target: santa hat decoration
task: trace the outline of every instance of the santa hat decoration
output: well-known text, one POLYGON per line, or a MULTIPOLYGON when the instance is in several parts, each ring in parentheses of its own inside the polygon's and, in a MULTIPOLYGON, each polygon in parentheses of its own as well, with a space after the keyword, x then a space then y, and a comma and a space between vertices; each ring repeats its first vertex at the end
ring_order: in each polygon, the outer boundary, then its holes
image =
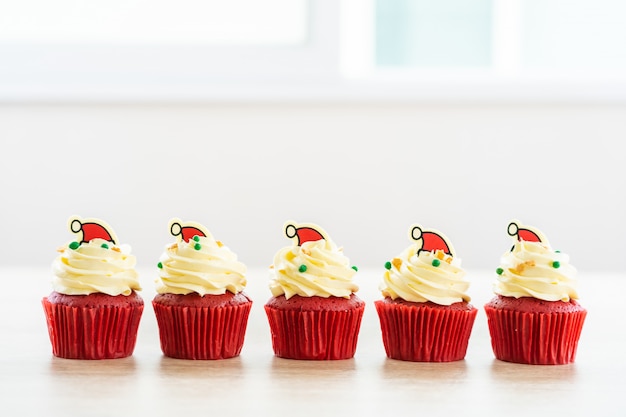
POLYGON ((547 238, 538 229, 527 226, 521 227, 519 221, 513 219, 508 226, 507 231, 510 236, 516 237, 516 239, 520 241, 535 242, 540 242, 548 244, 547 238))
POLYGON ((433 229, 424 230, 420 225, 413 225, 410 230, 410 237, 416 241, 422 241, 422 245, 418 252, 418 254, 423 251, 435 252, 439 250, 450 256, 454 256, 454 251, 447 238, 441 233, 433 229))
POLYGON ((77 216, 74 216, 69 219, 68 224, 70 231, 76 234, 82 234, 82 236, 78 243, 87 243, 96 238, 102 239, 110 242, 116 245, 117 238, 111 227, 103 221, 95 218, 83 219, 77 216))
POLYGON ((317 225, 309 224, 298 224, 294 222, 287 222, 285 228, 285 233, 287 237, 291 239, 293 238, 297 238, 297 245, 300 246, 305 242, 322 240, 326 240, 325 232, 317 225))
POLYGON ((209 232, 201 224, 193 222, 183 222, 179 219, 175 218, 170 221, 170 233, 174 236, 178 236, 182 240, 188 242, 196 236, 205 237, 209 236, 209 232))

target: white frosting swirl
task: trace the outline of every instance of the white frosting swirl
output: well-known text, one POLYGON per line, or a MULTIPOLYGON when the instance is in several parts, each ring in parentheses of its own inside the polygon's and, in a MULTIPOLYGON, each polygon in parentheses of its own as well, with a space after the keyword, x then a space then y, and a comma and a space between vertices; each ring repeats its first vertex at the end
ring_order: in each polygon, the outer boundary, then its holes
POLYGON ((494 285, 494 293, 509 297, 532 297, 548 301, 568 301, 572 299, 578 299, 576 275, 576 269, 569 264, 569 256, 552 250, 549 245, 538 242, 516 241, 512 250, 504 254, 501 259, 501 265, 498 270, 499 274, 494 285))
POLYGON ((61 254, 54 260, 52 266, 53 272, 52 287, 56 292, 68 295, 88 295, 94 293, 104 293, 112 296, 123 295, 130 295, 133 290, 141 290, 138 278, 138 274, 135 269, 136 259, 131 253, 128 245, 118 246, 108 241, 101 239, 94 239, 89 242, 80 244, 76 249, 71 249, 69 245, 60 249, 61 254))
POLYGON ((426 251, 418 252, 421 247, 414 243, 408 247, 397 257, 390 262, 391 266, 384 274, 383 281, 379 287, 384 297, 397 298, 412 302, 425 302, 430 301, 440 305, 450 305, 457 302, 468 302, 472 300, 466 292, 470 284, 465 278, 465 271, 460 267, 461 259, 454 258, 439 251, 434 252, 426 251))
POLYGON ((281 249, 275 254, 270 276, 270 291, 275 296, 284 295, 288 299, 295 295, 306 297, 317 296, 327 298, 331 296, 337 297, 350 298, 351 294, 358 291, 359 287, 351 281, 356 272, 349 264, 349 260, 335 244, 327 238, 315 241, 308 241, 299 246, 286 247, 281 249))
POLYGON ((237 256, 227 247, 209 235, 208 237, 196 236, 197 240, 181 241, 167 246, 160 258, 161 267, 159 277, 156 281, 156 289, 158 293, 187 294, 194 292, 202 296, 206 294, 217 295, 225 294, 227 290, 234 294, 243 291, 247 283, 245 276, 246 272, 246 266, 237 260, 237 256))

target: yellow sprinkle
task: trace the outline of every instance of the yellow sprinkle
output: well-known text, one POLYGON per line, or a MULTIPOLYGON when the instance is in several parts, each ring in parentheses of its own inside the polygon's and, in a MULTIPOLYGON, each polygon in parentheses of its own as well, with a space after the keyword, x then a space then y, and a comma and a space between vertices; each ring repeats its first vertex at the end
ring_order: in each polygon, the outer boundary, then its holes
POLYGON ((218 240, 216 242, 218 246, 218 247, 222 247, 224 246, 222 242, 218 240))
POLYGON ((526 268, 529 267, 534 267, 535 265, 535 261, 531 260, 527 261, 524 261, 526 262, 517 265, 514 269, 514 271, 518 274, 519 274, 523 273, 526 268))
POLYGON ((445 254, 446 253, 440 250, 437 250, 435 253, 435 257, 440 260, 443 261, 448 262, 446 263, 451 264, 452 260, 452 257, 445 254))
POLYGON ((402 264, 402 260, 398 258, 393 258, 392 263, 397 269, 400 269, 400 267, 402 264))
POLYGON ((114 247, 109 248, 111 249, 111 250, 119 253, 120 252, 121 252, 120 248, 114 246, 114 247))

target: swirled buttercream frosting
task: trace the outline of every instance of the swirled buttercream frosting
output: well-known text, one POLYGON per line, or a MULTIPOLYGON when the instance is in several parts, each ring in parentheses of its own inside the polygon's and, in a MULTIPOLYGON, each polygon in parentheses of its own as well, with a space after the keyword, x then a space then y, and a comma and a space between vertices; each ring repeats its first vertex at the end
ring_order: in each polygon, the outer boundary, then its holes
POLYGON ((410 235, 416 242, 408 247, 399 255, 386 264, 386 270, 383 276, 383 280, 379 287, 384 297, 389 297, 394 300, 398 298, 412 302, 425 302, 430 301, 440 305, 449 305, 459 302, 468 302, 472 299, 467 293, 470 283, 465 279, 466 273, 460 266, 461 262, 459 258, 454 257, 452 247, 445 236, 436 230, 424 230, 419 226, 413 226, 410 235))
POLYGON ((76 217, 71 217, 69 223, 70 230, 81 237, 78 241, 74 241, 63 247, 59 248, 60 255, 53 261, 52 267, 53 273, 52 286, 55 292, 67 295, 88 295, 94 293, 104 293, 112 296, 123 295, 130 295, 133 290, 141 290, 138 275, 135 269, 136 259, 130 252, 130 247, 126 245, 117 246, 115 235, 107 224, 97 219, 83 219, 76 217))
POLYGON ((174 294, 183 294, 197 293, 202 296, 207 294, 214 295, 224 294, 228 291, 234 294, 242 292, 247 284, 246 275, 246 266, 241 262, 237 260, 237 255, 221 242, 217 240, 202 226, 193 222, 182 223, 177 219, 173 219, 170 223, 170 229, 173 235, 179 236, 179 240, 166 246, 158 264, 159 270, 159 276, 156 281, 156 291, 161 294, 167 293, 174 294))
POLYGON ((518 298, 523 297, 532 297, 548 301, 568 301, 572 299, 578 299, 577 289, 576 272, 575 268, 569 264, 569 256, 552 250, 547 246, 539 242, 532 242, 520 241, 515 243, 512 250, 504 254, 501 258, 500 266, 497 270, 497 279, 494 285, 494 292, 499 295, 518 298))
POLYGON ((391 266, 384 274, 380 289, 383 295, 393 299, 400 298, 406 301, 417 302, 423 302, 430 301, 440 305, 450 305, 457 302, 468 302, 472 299, 467 293, 470 283, 465 279, 466 272, 460 267, 460 260, 452 258, 440 251, 434 253, 425 251, 419 252, 416 245, 411 245, 390 262, 391 266))
POLYGON ((509 234, 515 237, 515 241, 511 250, 502 255, 500 265, 497 269, 497 277, 493 289, 496 294, 509 297, 531 297, 547 301, 567 301, 578 298, 577 290, 576 269, 570 264, 568 255, 552 249, 544 235, 536 229, 526 226, 522 227, 514 220, 509 226, 509 234))
POLYGON ((283 295, 288 299, 295 295, 306 297, 318 296, 326 298, 331 297, 337 297, 350 298, 351 294, 357 292, 359 287, 352 281, 357 269, 350 266, 349 260, 344 254, 342 249, 337 246, 319 226, 311 224, 296 224, 292 222, 286 225, 285 230, 287 237, 292 238, 294 242, 293 246, 284 247, 275 254, 270 271, 270 283, 269 287, 273 296, 279 296, 283 295))

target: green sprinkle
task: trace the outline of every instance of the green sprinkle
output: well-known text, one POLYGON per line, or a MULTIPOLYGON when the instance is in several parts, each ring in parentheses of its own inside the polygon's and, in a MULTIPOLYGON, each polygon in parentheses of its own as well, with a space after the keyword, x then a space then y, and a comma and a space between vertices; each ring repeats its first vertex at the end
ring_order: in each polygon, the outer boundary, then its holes
POLYGON ((73 250, 75 250, 81 245, 78 242, 74 241, 69 244, 69 248, 73 250))
POLYGON ((432 266, 436 267, 440 266, 441 263, 439 259, 434 259, 432 262, 432 266))
POLYGON ((505 271, 501 268, 497 268, 496 271, 497 274, 500 275, 505 271))
POLYGON ((199 242, 200 238, 198 235, 195 235, 193 238, 193 239, 195 242, 199 242))
POLYGON ((158 262, 157 267, 160 269, 164 268, 163 267, 162 263, 160 262, 158 262))
POLYGON ((202 246, 200 245, 202 244, 197 243, 194 245, 194 249, 196 250, 200 250, 202 246))
POLYGON ((356 271, 358 271, 358 270, 357 266, 352 266, 351 268, 356 271))
POLYGON ((391 262, 387 261, 389 262, 384 263, 386 264, 384 265, 385 269, 390 270, 391 268, 391 262))
POLYGON ((554 261, 553 263, 552 261, 552 266, 557 269, 560 267, 560 262, 558 261, 554 261))
POLYGON ((299 272, 303 273, 306 272, 307 268, 306 265, 302 264, 301 266, 300 264, 299 271, 299 272))
POLYGON ((101 245, 101 248, 108 249, 109 249, 109 248, 108 244, 104 243, 101 245))

